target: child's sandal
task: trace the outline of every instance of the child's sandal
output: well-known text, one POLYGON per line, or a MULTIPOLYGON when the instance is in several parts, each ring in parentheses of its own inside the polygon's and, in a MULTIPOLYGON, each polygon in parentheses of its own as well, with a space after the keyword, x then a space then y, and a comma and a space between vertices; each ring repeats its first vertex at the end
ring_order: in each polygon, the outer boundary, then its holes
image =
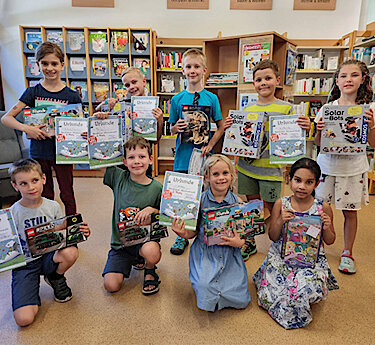
POLYGON ((147 274, 148 275, 152 275, 154 279, 152 280, 147 280, 145 279, 143 283, 142 293, 145 295, 149 295, 157 293, 159 290, 159 285, 161 282, 160 280, 159 282, 159 277, 156 272, 155 267, 151 269, 145 268, 144 275, 145 278, 147 274), (154 286, 154 288, 152 289, 147 290, 144 288, 146 288, 150 286, 154 286))
POLYGON ((137 259, 133 264, 133 268, 136 270, 144 270, 145 266, 145 261, 143 257, 139 257, 141 258, 137 258, 137 259))

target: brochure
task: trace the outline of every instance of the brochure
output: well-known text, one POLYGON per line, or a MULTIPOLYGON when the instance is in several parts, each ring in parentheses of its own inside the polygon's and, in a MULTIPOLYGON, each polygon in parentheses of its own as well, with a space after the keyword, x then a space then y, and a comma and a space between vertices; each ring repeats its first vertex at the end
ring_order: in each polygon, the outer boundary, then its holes
POLYGON ((114 51, 118 53, 122 53, 125 52, 126 45, 128 42, 128 33, 123 31, 112 31, 111 34, 111 43, 114 51))
POLYGON ((69 47, 71 51, 79 51, 82 49, 84 42, 84 32, 82 31, 67 31, 67 42, 69 47))
POLYGON ((369 109, 369 105, 342 106, 338 105, 324 105, 321 110, 322 112, 322 119, 325 123, 325 127, 322 131, 321 140, 321 154, 328 154, 351 155, 362 155, 366 154, 366 150, 368 129, 368 123, 364 121, 364 112, 369 109))
POLYGON ((262 234, 266 231, 263 226, 259 226, 261 222, 264 225, 264 218, 263 201, 258 200, 246 203, 237 203, 230 205, 217 208, 208 208, 202 210, 204 226, 204 241, 208 246, 225 242, 220 238, 223 236, 232 237, 234 236, 233 229, 241 236, 247 235, 252 236, 262 234), (255 219, 257 219, 257 224, 253 223, 255 219))
POLYGON ((42 41, 42 37, 41 32, 37 32, 31 31, 29 32, 25 32, 25 37, 26 45, 29 50, 36 50, 36 49, 42 41))
POLYGON ((203 167, 205 162, 207 158, 207 156, 202 156, 202 150, 195 148, 194 147, 192 154, 190 158, 188 170, 188 174, 204 176, 203 171, 203 167))
POLYGON ((182 105, 182 117, 187 123, 187 127, 185 131, 181 133, 180 137, 181 139, 181 143, 184 144, 205 145, 208 144, 209 140, 210 120, 209 116, 211 111, 211 106, 191 105, 182 105))
POLYGON ((99 119, 95 117, 90 117, 89 120, 88 136, 89 150, 89 159, 90 169, 100 168, 118 165, 122 164, 123 158, 123 144, 121 134, 121 116, 109 116, 105 119, 99 119))
POLYGON ((25 259, 19 237, 10 209, 1 209, 0 214, 0 272, 2 272, 26 265, 25 259))
POLYGON ((157 108, 159 101, 159 97, 153 96, 131 96, 132 120, 132 127, 134 136, 141 136, 151 141, 157 141, 157 122, 152 112, 152 109, 157 108))
POLYGON ((88 152, 88 141, 82 137, 82 134, 88 132, 88 120, 85 118, 63 117, 56 117, 56 125, 55 129, 56 133, 56 164, 85 164, 89 163, 88 152))
POLYGON ((86 240, 86 238, 80 230, 80 226, 83 221, 81 214, 77 214, 64 217, 30 228, 25 229, 25 233, 29 249, 32 257, 36 257, 47 253, 73 245, 86 240))
POLYGON ((243 69, 243 83, 249 83, 253 82, 253 75, 252 71, 255 65, 259 62, 265 60, 270 59, 270 42, 263 42, 265 43, 244 44, 242 53, 243 69))
POLYGON ((86 62, 85 58, 81 57, 71 57, 69 61, 70 63, 70 69, 73 71, 84 71, 86 66, 86 62))
POLYGON ((166 171, 161 199, 160 212, 160 224, 163 225, 171 226, 173 219, 179 217, 184 220, 186 229, 191 230, 196 230, 202 190, 203 184, 203 176, 193 175, 168 171, 166 171))
POLYGON ((229 114, 233 119, 233 123, 225 132, 222 153, 228 155, 241 156, 251 158, 260 158, 264 129, 264 112, 254 112, 244 111, 230 110, 229 114))
POLYGON ((304 213, 295 212, 295 218, 284 224, 283 232, 282 257, 286 263, 292 266, 305 267, 314 267, 317 260, 322 238, 322 222, 319 215, 311 215, 304 213))
POLYGON ((270 164, 292 164, 299 159, 305 157, 306 153, 306 132, 297 124, 296 120, 301 115, 285 115, 281 116, 270 116, 270 164))
POLYGON ((121 118, 121 134, 123 141, 124 145, 132 136, 132 129, 131 108, 131 104, 128 102, 123 101, 121 102, 117 102, 112 110, 109 109, 108 105, 106 105, 102 106, 102 111, 105 112, 110 112, 110 115, 116 116, 120 116, 121 118))

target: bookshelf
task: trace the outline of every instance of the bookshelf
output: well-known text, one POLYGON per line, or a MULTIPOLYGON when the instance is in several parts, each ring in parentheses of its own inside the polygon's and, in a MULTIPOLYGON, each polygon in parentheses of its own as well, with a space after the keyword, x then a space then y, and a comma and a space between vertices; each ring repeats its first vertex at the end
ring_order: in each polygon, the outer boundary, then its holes
POLYGON ((154 43, 155 41, 154 67, 154 90, 156 90, 156 95, 160 97, 159 105, 164 114, 164 123, 163 134, 158 144, 154 146, 154 172, 156 176, 161 173, 163 173, 167 170, 173 170, 174 158, 174 152, 176 145, 176 136, 172 136, 170 132, 170 127, 168 121, 170 101, 173 96, 186 88, 185 79, 182 73, 182 54, 187 50, 191 48, 203 49, 203 40, 191 38, 166 38, 156 37, 155 33, 154 43))

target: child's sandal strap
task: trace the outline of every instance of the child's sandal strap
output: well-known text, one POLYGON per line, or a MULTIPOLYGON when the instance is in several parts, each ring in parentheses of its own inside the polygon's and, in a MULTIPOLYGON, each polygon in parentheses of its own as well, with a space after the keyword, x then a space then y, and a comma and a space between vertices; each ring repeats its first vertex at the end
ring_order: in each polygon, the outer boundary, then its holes
POLYGON ((142 293, 146 295, 150 295, 158 292, 159 290, 159 285, 161 282, 160 280, 159 282, 159 277, 156 272, 155 267, 151 269, 145 268, 144 272, 144 276, 149 275, 153 276, 154 279, 152 280, 144 280, 143 284, 142 293), (144 289, 150 286, 154 286, 154 288, 150 290, 148 290, 144 289))

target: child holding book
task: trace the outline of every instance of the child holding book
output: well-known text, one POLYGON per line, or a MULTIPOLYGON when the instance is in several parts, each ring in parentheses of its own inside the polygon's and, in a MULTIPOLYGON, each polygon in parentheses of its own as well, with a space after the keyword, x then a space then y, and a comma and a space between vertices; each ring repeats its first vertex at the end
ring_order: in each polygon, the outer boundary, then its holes
MULTIPOLYGON (((28 158, 13 163, 9 170, 12 186, 21 193, 21 199, 11 206, 11 210, 26 259, 26 265, 12 270, 12 306, 16 323, 20 326, 28 326, 33 322, 41 304, 39 293, 40 275, 44 275, 44 280, 54 289, 54 297, 57 302, 68 302, 72 297, 72 293, 63 274, 75 263, 78 257, 78 247, 71 246, 51 252, 38 257, 32 258, 26 242, 25 229, 34 226, 42 224, 63 217, 60 205, 55 201, 41 197, 46 178, 39 163, 35 160, 28 158)), ((87 238, 90 234, 90 230, 86 222, 79 227, 87 238)))
POLYGON ((152 162, 151 150, 149 142, 145 138, 139 137, 132 137, 124 145, 125 152, 124 163, 128 170, 124 170, 118 167, 111 167, 107 168, 102 182, 113 190, 114 198, 114 205, 112 217, 112 228, 111 247, 103 273, 105 289, 109 292, 116 292, 120 290, 124 279, 129 277, 132 266, 140 262, 139 257, 143 257, 145 261, 144 281, 142 290, 143 294, 148 295, 158 292, 160 283, 159 278, 155 270, 157 264, 161 258, 161 252, 159 243, 151 241, 138 245, 124 247, 120 239, 119 226, 125 222, 133 220, 142 226, 150 223, 151 214, 159 212, 161 196, 162 186, 159 182, 145 175, 149 166, 152 162))
MULTIPOLYGON (((317 195, 330 203, 334 203, 337 210, 342 210, 344 217, 344 249, 341 255, 341 261, 338 269, 343 273, 354 274, 356 270, 352 252, 356 234, 358 220, 357 211, 361 209, 361 204, 368 205, 369 201, 368 190, 367 173, 369 166, 366 154, 353 156, 324 154, 319 153, 317 160, 322 170, 322 174, 320 184, 317 190, 317 195)), ((371 86, 371 79, 369 71, 364 63, 357 60, 347 60, 341 64, 334 76, 334 85, 328 101, 331 105, 351 105, 371 103, 373 98, 373 92, 371 86)), ((373 102, 370 109, 365 114, 365 119, 368 123, 369 128, 368 137, 368 144, 373 147, 375 146, 375 125, 373 113, 373 102)), ((316 145, 320 145, 321 133, 325 126, 320 111, 316 117, 317 131, 315 138, 316 145)))
MULTIPOLYGON (((187 173, 189 164, 190 157, 195 147, 202 149, 202 154, 206 155, 211 152, 215 145, 224 133, 223 123, 219 101, 216 95, 204 89, 203 83, 205 74, 207 70, 206 63, 206 57, 199 49, 189 49, 183 55, 183 64, 182 71, 187 80, 187 89, 180 92, 172 98, 169 119, 168 121, 172 124, 171 131, 172 135, 177 134, 176 145, 176 150, 174 162, 174 171, 178 172, 187 173), (195 145, 192 143, 181 143, 181 133, 185 131, 187 127, 187 122, 182 117, 183 105, 198 105, 210 106, 209 120, 208 125, 212 119, 217 124, 217 129, 215 133, 209 140, 207 144, 195 145)), ((189 242, 185 239, 178 237, 170 249, 172 254, 179 255, 183 253, 189 242)))
MULTIPOLYGON (((274 164, 270 164, 269 147, 269 117, 279 115, 288 115, 293 113, 293 106, 289 103, 276 98, 275 91, 280 82, 280 74, 278 64, 272 60, 264 60, 257 63, 253 69, 254 86, 258 96, 257 103, 246 108, 245 111, 258 111, 265 112, 265 128, 260 158, 256 159, 244 157, 240 157, 236 165, 238 173, 238 193, 246 195, 247 200, 262 199, 266 208, 272 213, 272 208, 275 202, 280 196, 283 177, 282 174, 282 165, 274 164)), ((242 255, 245 261, 249 259, 251 255, 256 253, 256 245, 253 237, 248 237, 242 250, 242 255)), ((310 129, 310 121, 308 117, 304 116, 300 116, 297 121, 301 128, 307 131, 310 129)), ((225 127, 231 124, 231 119, 227 117, 225 127)))
POLYGON ((35 55, 37 62, 44 76, 43 80, 37 85, 26 89, 15 106, 2 117, 2 123, 6 126, 25 132, 31 138, 30 149, 30 156, 38 161, 46 177, 46 181, 43 192, 43 196, 52 200, 54 199, 54 190, 52 174, 52 168, 55 172, 60 191, 60 196, 65 208, 66 215, 76 214, 76 203, 73 188, 73 165, 70 164, 56 165, 56 156, 55 137, 43 130, 44 125, 36 126, 27 125, 17 121, 15 117, 26 107, 34 107, 40 105, 71 104, 83 103, 78 93, 65 85, 61 79, 61 74, 64 69, 64 55, 59 45, 51 42, 45 42, 38 46, 35 55))
POLYGON ((257 288, 258 304, 269 312, 271 317, 282 326, 287 329, 304 327, 312 321, 310 304, 326 299, 329 290, 338 289, 338 284, 328 264, 323 247, 319 251, 317 261, 314 268, 293 266, 286 264, 281 256, 282 246, 282 231, 284 224, 295 217, 295 211, 311 215, 320 215, 323 224, 322 229, 322 240, 328 245, 333 244, 336 236, 333 225, 333 213, 328 203, 314 197, 314 189, 319 185, 320 167, 316 162, 308 158, 302 158, 292 165, 289 176, 290 186, 293 194, 277 200, 272 210, 271 221, 268 234, 273 242, 265 259, 258 271, 254 274, 253 279, 257 288))
MULTIPOLYGON (((250 301, 250 295, 248 289, 247 271, 241 255, 240 249, 245 241, 240 238, 235 229, 233 229, 234 237, 222 236, 223 242, 218 245, 207 246, 204 241, 203 221, 201 216, 195 231, 185 229, 185 222, 179 218, 173 219, 172 229, 177 235, 187 239, 196 237, 190 249, 189 262, 190 273, 189 277, 196 294, 198 308, 208 311, 229 307, 241 309, 246 307, 250 301)), ((232 163, 225 155, 215 154, 208 157, 204 165, 205 190, 202 194, 200 209, 201 215, 202 209, 230 205, 240 201, 232 191, 235 179, 235 172, 232 163)))

